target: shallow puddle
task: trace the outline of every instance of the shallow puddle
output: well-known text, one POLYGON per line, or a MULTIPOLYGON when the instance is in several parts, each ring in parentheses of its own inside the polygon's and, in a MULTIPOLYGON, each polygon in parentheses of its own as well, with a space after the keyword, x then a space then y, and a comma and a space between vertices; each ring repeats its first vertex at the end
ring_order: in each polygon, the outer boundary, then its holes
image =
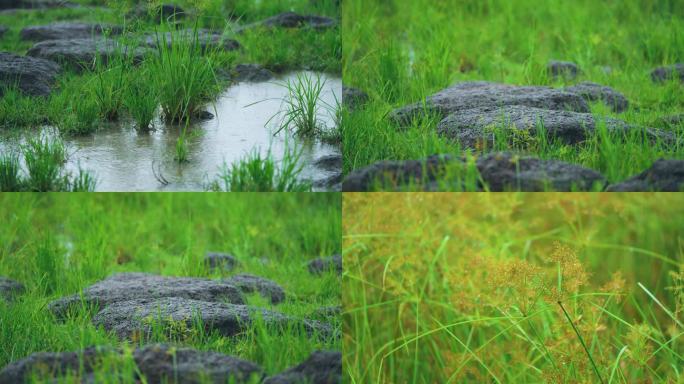
MULTIPOLYGON (((335 171, 318 167, 313 163, 322 157, 340 154, 339 148, 317 141, 304 141, 293 138, 284 132, 274 136, 273 132, 279 119, 274 119, 266 126, 270 118, 283 108, 283 100, 287 95, 287 91, 282 85, 284 81, 296 79, 297 73, 291 73, 268 82, 236 84, 227 89, 215 103, 207 108, 216 117, 189 127, 187 134, 188 162, 179 164, 174 160, 176 143, 182 129, 175 126, 165 126, 157 121, 157 129, 148 133, 138 133, 130 125, 126 124, 99 131, 92 135, 80 137, 68 137, 64 139, 70 154, 67 169, 75 171, 80 167, 94 175, 97 180, 97 191, 191 191, 204 190, 209 181, 213 180, 224 162, 229 165, 256 150, 265 155, 270 150, 279 164, 286 150, 286 143, 295 144, 302 151, 301 160, 303 171, 299 178, 319 183, 335 175, 335 171), (162 184, 158 178, 165 180, 169 184, 162 184)), ((320 75, 326 81, 321 100, 333 106, 341 95, 341 79, 320 75)), ((321 108, 320 119, 329 127, 335 126, 333 113, 321 108)), ((317 74, 305 72, 309 77, 317 74)))

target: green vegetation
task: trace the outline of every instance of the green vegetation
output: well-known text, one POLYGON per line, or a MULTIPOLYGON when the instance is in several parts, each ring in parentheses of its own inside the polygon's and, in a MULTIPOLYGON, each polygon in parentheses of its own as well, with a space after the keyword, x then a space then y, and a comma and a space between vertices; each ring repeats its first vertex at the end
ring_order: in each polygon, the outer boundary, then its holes
MULTIPOLYGON (((369 102, 345 115, 342 124, 345 174, 380 160, 420 159, 433 154, 461 154, 465 152, 458 143, 437 135, 435 128, 439 120, 431 116, 415 119, 409 127, 400 130, 387 116, 393 109, 416 102, 457 82, 481 80, 520 85, 544 85, 559 87, 582 81, 590 81, 609 86, 624 94, 631 103, 628 110, 618 115, 600 103, 591 103, 591 112, 598 117, 616 117, 634 125, 661 128, 672 132, 681 139, 684 135, 684 125, 668 126, 659 121, 662 117, 681 112, 684 107, 683 87, 677 80, 655 85, 648 74, 653 68, 684 61, 684 18, 679 10, 682 2, 633 0, 614 3, 546 1, 542 4, 527 0, 505 1, 413 1, 409 3, 397 0, 381 1, 347 0, 343 7, 343 71, 345 84, 362 89, 369 94, 369 102), (576 62, 582 71, 577 80, 554 79, 547 74, 546 65, 551 59, 576 62)), ((601 172, 612 182, 619 181, 642 171, 660 157, 684 159, 684 147, 680 144, 667 146, 645 140, 640 129, 626 137, 599 129, 580 145, 572 146, 552 141, 545 142, 536 134, 521 138, 506 127, 492 127, 499 139, 499 146, 544 158, 561 160, 583 165, 601 172)), ((449 183, 453 189, 459 183, 449 183)))
MULTIPOLYGON (((51 301, 74 293, 116 272, 145 272, 170 276, 227 277, 226 272, 209 272, 202 260, 207 251, 222 251, 234 254, 241 264, 233 273, 252 273, 275 281, 284 287, 288 298, 274 309, 296 317, 308 317, 320 307, 340 304, 341 287, 339 277, 334 272, 312 277, 305 265, 310 259, 339 252, 341 233, 341 198, 339 194, 148 194, 0 194, 0 217, 6 224, 0 230, 0 276, 7 276, 23 283, 27 291, 12 302, 0 301, 0 367, 39 351, 71 351, 94 345, 130 348, 157 341, 228 354, 257 363, 271 375, 301 362, 317 349, 340 349, 340 341, 311 338, 297 330, 277 333, 257 321, 249 331, 230 338, 205 331, 201 325, 155 328, 152 339, 125 343, 91 323, 88 308, 77 309, 66 321, 57 321, 45 306, 51 301)), ((103 369, 96 371, 97 382, 116 382, 131 375, 135 368, 129 357, 105 359, 103 369), (114 375, 116 371, 123 372, 121 378, 114 375)), ((250 305, 266 307, 271 304, 257 294, 245 296, 250 305)))
POLYGON ((266 155, 262 155, 260 151, 255 150, 238 161, 231 164, 229 168, 225 163, 215 178, 208 187, 209 190, 231 192, 304 192, 311 191, 310 183, 301 181, 299 177, 303 167, 300 161, 301 151, 296 148, 286 148, 282 159, 278 165, 270 149, 266 155))
POLYGON ((298 74, 295 80, 288 79, 283 86, 287 89, 288 93, 284 101, 285 109, 278 115, 273 118, 280 118, 280 128, 275 132, 277 133, 283 130, 292 130, 296 135, 304 137, 312 137, 321 134, 325 129, 320 119, 321 109, 329 113, 334 109, 333 106, 328 105, 320 99, 325 83, 319 75, 298 74))
POLYGON ((505 193, 375 193, 345 195, 343 208, 344 302, 344 365, 352 383, 539 383, 591 383, 682 382, 684 351, 682 340, 684 305, 683 195, 679 194, 505 193))
POLYGON ((187 121, 198 114, 205 105, 217 97, 221 90, 221 86, 216 78, 213 61, 217 55, 217 49, 202 49, 198 39, 198 32, 196 27, 191 35, 183 32, 172 32, 170 42, 164 34, 156 36, 158 54, 149 59, 144 65, 149 68, 147 72, 152 77, 151 86, 155 91, 159 98, 164 118, 168 121, 187 121))
POLYGON ((0 191, 7 192, 26 191, 41 192, 64 191, 82 192, 95 190, 96 180, 90 174, 81 170, 75 175, 65 169, 65 164, 68 156, 62 140, 46 136, 28 139, 20 149, 25 166, 26 177, 23 177, 21 164, 18 156, 10 152, 3 154, 0 158, 0 191))

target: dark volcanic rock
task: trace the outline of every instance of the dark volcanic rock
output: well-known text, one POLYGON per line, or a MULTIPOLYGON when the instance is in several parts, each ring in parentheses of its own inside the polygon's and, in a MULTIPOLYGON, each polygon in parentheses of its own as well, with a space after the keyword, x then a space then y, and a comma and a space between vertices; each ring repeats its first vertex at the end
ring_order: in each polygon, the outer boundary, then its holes
POLYGON ((262 384, 297 384, 304 383, 327 384, 335 384, 342 383, 342 356, 340 352, 334 351, 315 351, 304 362, 277 375, 269 377, 262 384))
POLYGON ((234 80, 240 82, 262 82, 270 80, 275 76, 273 72, 257 64, 239 64, 232 70, 233 78, 234 80))
POLYGON ((343 179, 343 175, 341 171, 339 172, 335 172, 330 176, 317 180, 313 184, 313 186, 318 189, 323 189, 332 192, 339 192, 343 189, 341 184, 343 179))
POLYGON ((25 289, 23 284, 11 279, 4 277, 0 276, 0 299, 13 300, 15 296, 19 295, 23 293, 25 289))
POLYGON ((225 282, 199 278, 161 276, 143 273, 121 273, 112 275, 106 279, 92 285, 84 290, 82 295, 77 294, 54 301, 49 304, 49 309, 59 317, 63 317, 67 313, 68 309, 82 304, 97 305, 101 308, 116 302, 137 299, 155 299, 167 297, 174 297, 201 300, 209 302, 228 302, 236 304, 245 304, 241 291, 233 285, 225 282))
POLYGON ((120 337, 124 339, 137 339, 149 337, 153 329, 153 323, 171 332, 175 329, 179 329, 179 324, 184 324, 183 328, 190 329, 200 319, 207 332, 216 331, 229 338, 248 329, 259 315, 266 325, 278 329, 286 329, 291 326, 301 326, 308 335, 318 334, 324 338, 331 337, 333 332, 330 326, 317 321, 293 318, 280 313, 254 307, 216 302, 211 302, 175 297, 166 297, 153 299, 147 298, 112 303, 98 313, 93 318, 93 323, 97 326, 102 326, 109 331, 113 331, 120 337))
POLYGON ((153 51, 141 47, 133 48, 129 47, 110 39, 70 39, 68 40, 50 40, 37 43, 33 47, 28 50, 27 55, 51 60, 62 63, 77 71, 94 67, 93 66, 97 57, 105 64, 119 55, 122 54, 135 63, 139 63, 144 59, 145 55, 149 54, 153 51))
POLYGON ((606 179, 598 172, 576 165, 554 160, 545 160, 529 157, 519 156, 509 153, 492 153, 477 159, 477 167, 483 180, 489 187, 490 191, 496 192, 505 191, 544 191, 548 190, 559 191, 585 191, 594 189, 597 184, 601 190, 606 185, 606 179))
POLYGON ((67 8, 74 8, 79 5, 65 0, 2 0, 0 3, 0 10, 17 9, 35 9, 58 8, 62 7, 67 8))
POLYGON ((563 88, 565 91, 578 94, 588 101, 601 101, 612 108, 613 111, 618 113, 627 110, 629 104, 625 96, 621 93, 608 86, 604 86, 590 82, 583 82, 572 86, 563 88))
POLYGON ((330 270, 335 270, 338 274, 342 274, 343 267, 342 262, 342 256, 339 254, 328 257, 318 258, 313 260, 308 263, 308 269, 310 273, 315 274, 321 274, 326 272, 330 270))
POLYGON ((223 280, 241 289, 243 293, 252 293, 257 292, 262 296, 269 299, 272 304, 277 304, 285 300, 285 291, 280 285, 268 279, 248 274, 239 274, 223 280))
POLYGON ((368 101, 369 97, 365 92, 359 89, 345 86, 343 86, 342 95, 342 101, 343 105, 352 110, 357 108, 364 104, 368 101))
POLYGON ((606 191, 613 192, 638 192, 645 191, 668 192, 680 192, 684 191, 684 160, 674 160, 658 159, 651 167, 639 174, 625 181, 609 186, 606 191))
POLYGON ((168 21, 171 22, 182 19, 187 15, 183 8, 175 4, 161 4, 155 5, 151 8, 144 4, 138 4, 132 11, 128 13, 128 18, 151 20, 159 23, 168 21))
POLYGON ((85 374, 91 372, 101 363, 102 359, 113 354, 118 354, 119 352, 109 347, 89 347, 82 351, 76 352, 61 352, 57 353, 47 352, 42 352, 34 353, 23 359, 10 363, 0 371, 0 383, 4 384, 29 382, 29 379, 35 374, 42 378, 52 378, 65 375, 70 372, 74 373, 78 372, 81 365, 85 374))
MULTIPOLYGON (((437 127, 437 132, 441 135, 458 140, 465 148, 482 148, 484 143, 489 148, 494 141, 493 128, 500 128, 515 129, 519 131, 527 131, 532 135, 536 134, 540 122, 543 122, 543 127, 549 139, 558 139, 564 143, 575 144, 584 141, 588 134, 594 131, 596 126, 595 118, 589 113, 581 113, 568 111, 552 110, 516 105, 511 105, 503 107, 484 107, 465 110, 452 114, 440 122, 437 127)), ((609 118, 603 118, 608 131, 626 132, 629 128, 628 124, 620 120, 609 118)))
POLYGON ((659 119, 658 122, 667 126, 675 126, 681 124, 684 120, 684 113, 678 113, 680 114, 675 114, 667 116, 665 116, 659 119))
POLYGON ((385 190, 400 190, 404 187, 410 185, 425 185, 439 178, 445 172, 446 168, 452 165, 462 166, 462 162, 449 155, 433 155, 425 159, 417 160, 393 161, 389 160, 381 161, 353 171, 345 178, 342 184, 342 190, 346 192, 364 192, 371 191, 378 187, 385 190))
POLYGON ((558 78, 560 77, 571 80, 576 78, 579 73, 581 72, 579 68, 575 63, 566 61, 550 61, 547 65, 547 70, 553 78, 558 78))
MULTIPOLYGON (((253 382, 248 380, 253 377, 259 378, 263 377, 263 370, 253 363, 230 356, 208 351, 202 351, 163 344, 152 344, 133 350, 133 359, 140 373, 150 383, 224 383, 229 382, 240 383, 253 382)), ((69 374, 81 374, 79 382, 86 383, 95 383, 94 370, 102 370, 102 360, 115 361, 122 358, 122 351, 108 347, 89 347, 82 351, 53 353, 45 352, 35 353, 25 358, 7 365, 0 373, 0 383, 27 383, 33 374, 43 374, 52 379, 69 374)), ((136 382, 136 377, 122 378, 121 382, 136 382)), ((116 370, 117 366, 106 368, 116 370)), ((114 375, 121 374, 114 371, 114 375)))
POLYGON ((413 118, 429 113, 436 113, 439 117, 444 118, 455 112, 476 108, 516 105, 555 110, 566 110, 578 112, 590 112, 589 107, 583 97, 577 94, 549 87, 537 86, 518 86, 480 81, 475 82, 466 82, 454 85, 426 98, 425 103, 419 102, 394 110, 390 117, 401 125, 408 125, 413 118))
POLYGON ((233 270, 238 264, 238 260, 232 255, 225 253, 210 252, 206 254, 204 260, 205 264, 210 270, 219 269, 227 271, 233 270))
POLYGON ((85 39, 96 38, 105 35, 113 36, 121 34, 123 30, 121 26, 97 24, 73 23, 61 22, 52 24, 40 26, 30 26, 25 28, 20 31, 21 40, 38 41, 72 39, 85 39))
POLYGON ((172 47, 175 40, 179 44, 184 43, 193 44, 197 44, 202 52, 209 50, 218 50, 233 51, 241 48, 239 42, 233 39, 224 38, 221 33, 219 33, 204 29, 198 29, 196 32, 192 29, 185 29, 180 31, 168 32, 161 34, 151 34, 145 35, 143 41, 145 45, 152 48, 156 48, 164 44, 168 47, 172 47))
POLYGON ((342 314, 342 306, 328 306, 326 307, 320 307, 313 313, 311 317, 316 318, 328 319, 338 317, 342 314))
POLYGON ((314 165, 319 168, 332 171, 339 171, 342 167, 342 163, 343 159, 341 154, 335 154, 331 155, 327 155, 320 158, 314 161, 314 165))
POLYGON ((677 79, 678 78, 680 82, 684 82, 684 63, 679 63, 668 66, 666 66, 655 68, 651 73, 651 78, 653 82, 660 83, 665 82, 673 78, 677 79))
POLYGON ((302 15, 292 12, 285 12, 258 22, 244 26, 238 29, 237 32, 241 33, 247 30, 260 27, 267 28, 310 28, 320 30, 336 27, 337 23, 334 19, 322 16, 312 15, 302 15))
MULTIPOLYGON (((517 190, 522 191, 540 191, 549 190, 564 191, 593 189, 595 183, 603 186, 607 182, 600 173, 576 165, 554 160, 542 160, 535 158, 515 155, 508 153, 491 153, 477 159, 476 166, 481 178, 491 191, 517 190)), ((368 191, 377 188, 381 190, 400 190, 408 183, 414 183, 413 189, 424 191, 438 191, 463 190, 463 185, 454 184, 454 188, 449 187, 450 180, 443 180, 445 168, 449 166, 463 166, 466 161, 446 155, 434 155, 424 160, 383 161, 353 172, 344 180, 343 191, 368 191), (430 167, 425 166, 429 161, 434 161, 430 167), (444 159, 439 162, 430 159, 444 159), (393 167, 385 167, 389 163, 393 167), (426 168, 430 171, 423 173, 426 168)), ((477 190, 484 189, 484 185, 476 185, 477 190)))
POLYGON ((263 370, 256 364, 230 356, 210 351, 199 351, 188 348, 178 348, 164 344, 153 344, 137 349, 133 354, 136 364, 149 383, 173 382, 178 383, 242 383, 255 382, 249 379, 255 377, 262 378, 263 370))
POLYGON ((57 63, 39 58, 20 56, 10 53, 0 52, 0 96, 3 92, 2 87, 12 87, 16 85, 18 89, 27 95, 36 96, 45 96, 49 95, 56 78, 61 69, 57 63))

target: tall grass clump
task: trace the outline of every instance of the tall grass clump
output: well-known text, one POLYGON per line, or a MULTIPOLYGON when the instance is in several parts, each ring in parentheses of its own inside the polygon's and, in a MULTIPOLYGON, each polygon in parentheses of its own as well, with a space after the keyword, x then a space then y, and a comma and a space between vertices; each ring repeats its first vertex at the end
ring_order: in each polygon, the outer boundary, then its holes
POLYGON ((58 139, 52 139, 47 136, 28 139, 22 150, 29 178, 28 180, 30 189, 36 191, 49 191, 58 190, 64 183, 61 173, 63 167, 66 160, 66 151, 63 142, 58 139))
POLYGON ((153 122, 159 109, 158 98, 155 87, 149 87, 148 79, 150 75, 147 70, 139 70, 132 73, 132 77, 124 94, 123 105, 135 122, 135 128, 139 131, 146 131, 153 128, 153 122))
POLYGON ((229 167, 224 164, 216 178, 209 186, 209 190, 232 192, 296 192, 311 191, 310 183, 299 180, 303 167, 300 161, 302 151, 297 149, 289 150, 287 148, 279 165, 270 150, 264 155, 258 150, 254 150, 243 158, 233 163, 229 167))
POLYGON ((163 33, 157 33, 157 55, 147 60, 145 64, 150 76, 151 87, 154 87, 165 119, 176 122, 190 119, 197 115, 207 103, 213 101, 220 91, 220 86, 215 74, 213 60, 214 51, 209 48, 203 48, 199 39, 198 30, 195 26, 191 34, 184 31, 172 31, 170 39, 163 33))
POLYGON ((39 192, 68 191, 79 192, 91 192, 95 190, 97 182, 93 175, 79 168, 76 174, 65 170, 67 155, 65 147, 61 139, 44 135, 27 139, 20 149, 21 157, 13 153, 7 153, 0 155, 0 191, 7 192, 20 192, 24 191, 39 192))
POLYGON ((0 192, 6 192, 17 191, 21 189, 20 169, 20 165, 18 157, 11 153, 6 153, 0 156, 0 192))
POLYGON ((81 135, 93 133, 99 128, 101 119, 100 114, 102 109, 95 97, 93 98, 90 90, 93 84, 88 82, 93 79, 86 77, 64 77, 60 83, 60 91, 52 94, 48 102, 47 111, 49 122, 58 128, 62 134, 66 134, 81 135), (83 90, 87 90, 85 96, 83 90))
POLYGON ((321 95, 325 85, 325 79, 321 78, 320 74, 313 75, 303 74, 299 73, 294 80, 288 79, 283 85, 287 92, 284 101, 284 110, 277 114, 281 119, 276 133, 288 129, 294 132, 297 136, 306 137, 312 137, 317 135, 324 131, 324 124, 321 120, 321 109, 329 111, 334 108, 321 100, 321 95))
POLYGON ((682 194, 670 194, 657 200, 646 194, 462 193, 380 193, 345 195, 343 210, 344 297, 345 366, 352 382, 377 383, 506 383, 513 382, 586 383, 679 382, 684 374, 680 368, 684 354, 682 312, 684 257, 680 233, 684 227, 682 194))
POLYGON ((100 58, 96 59, 89 81, 87 85, 97 105, 100 118, 104 120, 116 120, 119 116, 124 104, 126 90, 130 88, 129 78, 132 65, 125 56, 125 54, 121 52, 113 58, 110 58, 106 63, 100 58))

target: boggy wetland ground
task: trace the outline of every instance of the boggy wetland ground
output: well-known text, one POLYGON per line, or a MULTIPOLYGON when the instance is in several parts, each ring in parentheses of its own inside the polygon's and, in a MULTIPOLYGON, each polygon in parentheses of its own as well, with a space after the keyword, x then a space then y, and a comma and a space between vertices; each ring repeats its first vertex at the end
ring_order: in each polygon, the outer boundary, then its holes
POLYGON ((0 190, 48 191, 53 190, 162 190, 297 191, 338 189, 341 175, 340 138, 337 128, 341 98, 341 53, 339 4, 333 0, 231 1, 188 1, 164 2, 16 0, 0 4, 0 139, 0 190))
POLYGON ((341 234, 341 196, 337 194, 128 194, 2 194, 0 216, 5 223, 0 235, 0 383, 262 383, 266 384, 341 383, 341 259, 339 255, 341 234))
POLYGON ((615 2, 575 1, 399 1, 346 0, 342 8, 344 100, 350 108, 342 118, 344 191, 388 190, 527 190, 594 190, 627 191, 649 190, 676 191, 682 189, 684 166, 684 19, 681 0, 654 1, 634 0, 615 2))
POLYGON ((344 195, 343 254, 345 264, 343 298, 344 368, 354 383, 681 383, 684 357, 684 253, 682 233, 684 227, 683 194, 533 193, 369 193, 344 195))

